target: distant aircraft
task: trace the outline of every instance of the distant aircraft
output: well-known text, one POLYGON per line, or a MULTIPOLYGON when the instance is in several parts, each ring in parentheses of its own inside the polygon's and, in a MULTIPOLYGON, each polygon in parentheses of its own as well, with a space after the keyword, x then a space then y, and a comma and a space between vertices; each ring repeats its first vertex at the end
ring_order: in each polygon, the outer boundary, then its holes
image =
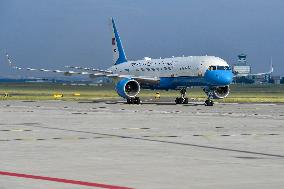
POLYGON ((234 76, 230 67, 223 59, 213 56, 188 56, 154 59, 147 57, 141 60, 132 61, 127 59, 114 19, 111 17, 112 35, 111 41, 113 54, 113 66, 112 66, 106 70, 69 66, 67 68, 74 68, 82 71, 67 71, 29 68, 22 68, 13 65, 7 53, 6 56, 9 63, 13 68, 21 70, 52 72, 57 73, 62 73, 66 76, 70 76, 76 74, 87 75, 91 78, 94 78, 103 76, 113 78, 116 83, 115 89, 119 96, 127 100, 127 104, 140 104, 140 99, 138 96, 140 89, 165 90, 173 89, 176 90, 180 90, 181 96, 176 98, 176 104, 188 104, 188 98, 186 98, 186 89, 192 87, 201 87, 208 97, 204 104, 207 106, 213 106, 213 99, 222 99, 228 96, 229 92, 229 86, 232 82, 233 76, 234 76))
POLYGON ((255 76, 268 75, 272 74, 274 70, 272 62, 272 60, 271 58, 270 69, 268 72, 255 73, 253 74, 254 73, 246 74, 242 74, 244 73, 240 74, 237 72, 234 73, 234 77, 246 77, 255 76))

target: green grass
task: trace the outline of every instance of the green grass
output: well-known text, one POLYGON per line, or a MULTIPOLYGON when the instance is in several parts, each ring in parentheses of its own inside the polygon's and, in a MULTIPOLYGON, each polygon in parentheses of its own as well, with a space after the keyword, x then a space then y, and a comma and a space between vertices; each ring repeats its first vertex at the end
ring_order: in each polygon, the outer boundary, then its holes
POLYGON ((284 85, 278 85, 269 84, 265 85, 231 85, 231 91, 230 95, 226 98, 219 101, 226 102, 274 102, 272 103, 284 102, 284 85))
POLYGON ((67 100, 93 100, 103 98, 116 98, 118 97, 116 93, 110 86, 106 87, 82 86, 77 86, 57 84, 43 83, 0 83, 0 92, 3 97, 3 94, 8 93, 10 97, 6 98, 2 97, 3 101, 8 99, 11 100, 52 100, 56 99, 52 96, 55 94, 61 94, 65 95, 60 99, 67 100), (74 93, 80 93, 80 96, 74 96, 74 93))
MULTIPOLYGON (((108 99, 119 99, 119 97, 115 91, 112 85, 102 87, 88 86, 77 86, 57 84, 43 83, 0 83, 0 93, 2 97, 0 99, 5 100, 54 100, 53 94, 64 94, 62 100, 85 100, 108 99), (3 93, 8 93, 10 97, 3 97, 3 93), (74 96, 73 93, 80 93, 80 96, 74 96)), ((229 96, 227 98, 216 101, 223 102, 280 102, 284 103, 284 85, 231 85, 230 87, 231 91, 229 96)), ((187 91, 190 98, 194 98, 198 101, 204 101, 206 97, 202 89, 198 88, 194 88, 187 91)), ((172 98, 173 100, 179 95, 179 91, 172 90, 170 91, 158 91, 161 95, 161 99, 166 98, 172 98)), ((156 91, 146 90, 142 90, 139 96, 143 99, 147 99, 154 98, 156 91)))

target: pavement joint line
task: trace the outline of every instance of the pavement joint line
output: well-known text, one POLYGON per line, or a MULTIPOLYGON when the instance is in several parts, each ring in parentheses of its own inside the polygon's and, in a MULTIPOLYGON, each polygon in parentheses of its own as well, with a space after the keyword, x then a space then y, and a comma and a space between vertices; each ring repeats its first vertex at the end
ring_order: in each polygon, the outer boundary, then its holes
POLYGON ((237 152, 241 153, 259 155, 272 157, 283 158, 284 160, 284 155, 267 153, 251 151, 247 150, 241 150, 228 148, 211 146, 195 144, 190 143, 186 143, 170 141, 161 140, 145 138, 135 137, 127 136, 112 134, 102 133, 86 131, 77 130, 69 129, 58 128, 54 127, 40 126, 34 125, 30 125, 30 127, 43 128, 48 129, 65 131, 72 132, 82 133, 89 134, 93 134, 111 137, 126 138, 136 140, 147 141, 152 142, 156 142, 170 144, 185 146, 189 146, 192 147, 209 149, 223 151, 237 152))
POLYGON ((234 136, 232 137, 237 136, 278 136, 282 134, 276 133, 257 133, 259 134, 253 133, 242 133, 240 134, 192 134, 192 136, 212 136, 217 137, 215 136, 219 137, 218 136, 223 137, 234 136))
POLYGON ((31 131, 33 130, 25 129, 3 129, 1 130, 0 131, 3 132, 26 132, 31 131))
POLYGON ((0 171, 0 175, 7 176, 23 178, 30 179, 42 180, 54 182, 77 185, 94 187, 108 189, 134 189, 132 188, 119 186, 104 184, 92 182, 87 182, 83 181, 66 179, 60 178, 51 177, 34 175, 18 173, 2 171, 0 171))
POLYGON ((163 138, 171 138, 178 137, 180 136, 168 135, 146 135, 141 137, 150 138, 158 138, 156 137, 163 138))
POLYGON ((22 138, 6 139, 0 139, 0 142, 15 141, 36 141, 53 140, 62 140, 66 141, 75 140, 81 140, 92 139, 96 139, 109 138, 111 137, 88 137, 90 138, 84 137, 55 137, 53 138, 22 138))

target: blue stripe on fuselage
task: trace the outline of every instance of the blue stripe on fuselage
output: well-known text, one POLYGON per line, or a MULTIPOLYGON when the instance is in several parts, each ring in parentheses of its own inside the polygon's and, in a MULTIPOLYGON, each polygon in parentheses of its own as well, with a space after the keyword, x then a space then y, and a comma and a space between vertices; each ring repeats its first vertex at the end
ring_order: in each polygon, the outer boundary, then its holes
POLYGON ((157 89, 165 89, 163 90, 172 89, 176 89, 182 87, 201 86, 206 86, 208 85, 204 77, 190 76, 182 76, 180 77, 161 77, 159 83, 155 85, 141 85, 142 88, 157 89))
POLYGON ((205 86, 223 86, 230 85, 232 81, 233 75, 231 70, 216 70, 212 71, 208 70, 203 77, 197 76, 190 76, 170 77, 161 77, 159 83, 155 85, 141 85, 142 88, 157 89, 165 89, 163 90, 171 89, 175 89, 183 87, 187 87, 198 86, 200 87, 205 86))

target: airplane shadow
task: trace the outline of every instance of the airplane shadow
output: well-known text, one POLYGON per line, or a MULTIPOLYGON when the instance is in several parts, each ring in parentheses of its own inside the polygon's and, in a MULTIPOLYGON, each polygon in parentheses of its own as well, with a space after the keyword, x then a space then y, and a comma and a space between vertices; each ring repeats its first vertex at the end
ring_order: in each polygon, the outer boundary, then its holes
POLYGON ((140 104, 144 105, 142 104, 147 104, 162 105, 167 105, 182 106, 200 106, 200 105, 204 106, 204 103, 190 102, 187 104, 180 104, 178 105, 174 102, 143 102, 140 104))
MULTIPOLYGON (((181 106, 204 106, 204 103, 200 102, 190 102, 187 104, 180 104, 178 105, 174 102, 160 101, 156 102, 158 101, 142 101, 140 105, 164 105, 181 106)), ((113 101, 99 100, 96 100, 92 101, 80 101, 77 103, 97 103, 114 104, 127 104, 127 102, 125 101, 113 101)))

